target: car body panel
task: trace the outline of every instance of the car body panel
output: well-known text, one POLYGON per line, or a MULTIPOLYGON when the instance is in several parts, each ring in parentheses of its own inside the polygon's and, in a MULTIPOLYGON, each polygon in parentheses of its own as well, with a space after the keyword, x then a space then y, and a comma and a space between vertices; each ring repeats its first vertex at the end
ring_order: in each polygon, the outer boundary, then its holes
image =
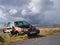
POLYGON ((22 32, 23 32, 24 29, 19 27, 15 27, 15 31, 22 32))

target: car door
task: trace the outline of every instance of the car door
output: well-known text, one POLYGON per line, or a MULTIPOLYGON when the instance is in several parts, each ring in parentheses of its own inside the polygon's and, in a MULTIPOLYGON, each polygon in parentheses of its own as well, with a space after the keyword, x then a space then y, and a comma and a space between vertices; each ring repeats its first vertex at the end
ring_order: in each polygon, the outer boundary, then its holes
POLYGON ((27 22, 23 21, 23 24, 25 28, 29 28, 30 24, 27 22))

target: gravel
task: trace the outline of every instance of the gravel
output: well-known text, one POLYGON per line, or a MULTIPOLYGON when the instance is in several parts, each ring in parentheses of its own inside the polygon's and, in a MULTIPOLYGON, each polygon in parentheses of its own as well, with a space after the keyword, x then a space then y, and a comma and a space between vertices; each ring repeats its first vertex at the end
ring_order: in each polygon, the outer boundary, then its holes
POLYGON ((29 40, 24 41, 20 42, 22 41, 18 42, 11 44, 12 45, 60 45, 60 35, 56 35, 54 36, 42 37, 37 38, 29 40))

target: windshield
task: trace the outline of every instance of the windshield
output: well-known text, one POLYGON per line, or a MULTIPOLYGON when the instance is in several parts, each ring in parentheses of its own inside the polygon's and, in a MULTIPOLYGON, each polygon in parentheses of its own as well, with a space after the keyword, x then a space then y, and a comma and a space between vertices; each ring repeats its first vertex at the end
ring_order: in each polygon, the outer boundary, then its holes
POLYGON ((26 25, 31 25, 27 22, 23 21, 23 24, 26 25))
POLYGON ((31 25, 27 22, 23 21, 17 21, 13 23, 15 24, 15 26, 19 27, 31 25))
POLYGON ((17 26, 23 26, 23 23, 19 21, 14 23, 16 27, 17 26))

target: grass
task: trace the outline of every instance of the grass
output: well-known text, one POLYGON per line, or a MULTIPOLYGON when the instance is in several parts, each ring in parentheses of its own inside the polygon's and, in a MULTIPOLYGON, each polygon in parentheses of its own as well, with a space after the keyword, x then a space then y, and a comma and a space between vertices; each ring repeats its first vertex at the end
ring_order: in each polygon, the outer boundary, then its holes
POLYGON ((28 39, 26 35, 22 36, 17 36, 15 35, 11 37, 10 34, 2 34, 2 36, 1 36, 3 39, 4 40, 0 42, 0 45, 10 45, 12 43, 19 41, 27 40, 28 39))
POLYGON ((40 34, 43 35, 49 36, 52 35, 60 34, 60 30, 47 30, 49 31, 45 30, 43 31, 42 29, 40 34))
POLYGON ((23 35, 22 37, 22 35, 16 36, 17 35, 11 36, 10 34, 6 34, 2 33, 0 36, 1 40, 0 41, 0 45, 10 45, 10 44, 18 41, 22 41, 35 38, 47 36, 56 34, 60 34, 60 30, 40 30, 40 32, 39 36, 33 36, 35 37, 31 36, 33 37, 27 37, 27 35, 23 35))

